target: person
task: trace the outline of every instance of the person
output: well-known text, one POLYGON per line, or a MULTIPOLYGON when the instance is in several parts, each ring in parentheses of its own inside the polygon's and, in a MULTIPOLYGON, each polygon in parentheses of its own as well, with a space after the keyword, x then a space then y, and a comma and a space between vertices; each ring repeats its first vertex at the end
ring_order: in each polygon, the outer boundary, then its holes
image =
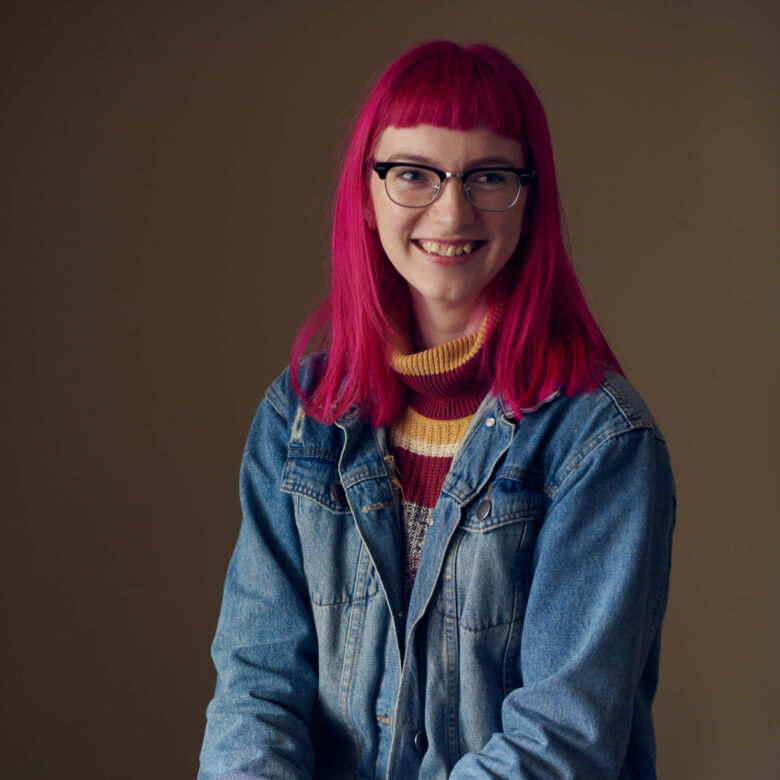
POLYGON ((415 46, 393 62, 372 87, 353 125, 335 197, 330 294, 297 336, 288 370, 266 391, 247 439, 240 480, 243 521, 228 572, 212 654, 218 674, 201 754, 200 778, 640 778, 656 776, 651 704, 657 687, 661 628, 667 596, 675 497, 666 443, 645 404, 627 381, 585 302, 566 249, 549 132, 542 105, 529 82, 509 57, 493 47, 438 41, 415 46), (321 334, 330 339, 327 351, 305 355, 321 334))

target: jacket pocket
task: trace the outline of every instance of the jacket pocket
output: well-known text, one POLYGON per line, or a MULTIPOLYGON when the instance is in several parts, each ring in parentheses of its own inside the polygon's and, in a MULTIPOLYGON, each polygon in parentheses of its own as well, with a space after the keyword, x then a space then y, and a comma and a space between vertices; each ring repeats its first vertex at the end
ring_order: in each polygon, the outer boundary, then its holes
POLYGON ((300 540, 305 573, 312 603, 316 607, 336 607, 375 595, 378 590, 378 584, 372 567, 367 567, 367 557, 339 479, 337 462, 325 453, 307 453, 288 456, 282 471, 281 490, 295 496, 295 518, 300 540))
POLYGON ((538 525, 543 513, 542 495, 509 479, 500 479, 464 508, 460 528, 451 552, 452 588, 444 593, 445 612, 457 618, 461 627, 469 631, 482 631, 522 619, 524 614, 530 576, 531 558, 538 525))

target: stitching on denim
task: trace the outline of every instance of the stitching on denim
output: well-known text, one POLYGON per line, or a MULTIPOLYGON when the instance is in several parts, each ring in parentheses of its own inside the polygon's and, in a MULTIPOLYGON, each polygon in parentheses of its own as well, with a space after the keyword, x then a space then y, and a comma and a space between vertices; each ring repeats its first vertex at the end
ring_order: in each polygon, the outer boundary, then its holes
MULTIPOLYGON (((313 607, 322 608, 340 607, 349 605, 359 601, 367 601, 376 596, 379 590, 379 585, 375 577, 371 577, 372 566, 368 574, 368 582, 366 588, 365 594, 359 597, 350 596, 342 590, 332 601, 326 601, 324 594, 318 592, 310 587, 308 588, 310 601, 313 607)), ((295 511, 296 521, 296 525, 301 512, 301 500, 305 497, 298 494, 293 494, 296 501, 295 511)))
POLYGON ((505 478, 513 482, 521 484, 529 489, 537 492, 541 492, 543 485, 543 475, 540 471, 504 465, 500 470, 495 479, 496 483, 505 478))
POLYGON ((308 459, 314 459, 325 460, 331 463, 335 468, 338 462, 338 451, 320 448, 309 445, 302 446, 292 443, 288 449, 288 456, 287 460, 308 459))
POLYGON ((266 392, 265 398, 279 416, 280 418, 285 419, 286 417, 286 405, 283 397, 275 391, 275 387, 273 384, 266 392))
POLYGON ((375 597, 378 592, 378 585, 374 579, 369 586, 370 590, 365 595, 360 597, 346 597, 340 600, 328 601, 322 601, 316 600, 322 596, 310 593, 310 598, 314 607, 321 608, 334 608, 347 606, 368 601, 375 597))
POLYGON ((635 409, 624 394, 620 390, 608 377, 605 377, 600 387, 603 392, 610 397, 626 421, 635 429, 642 428, 646 428, 651 431, 655 438, 665 442, 665 440, 649 410, 635 409))
POLYGON ((634 409, 630 407, 624 395, 621 394, 617 386, 613 385, 607 377, 604 377, 600 386, 601 391, 610 398, 613 404, 626 422, 633 426, 643 421, 634 409))
POLYGON ((322 594, 310 592, 310 598, 313 605, 322 608, 339 607, 366 602, 375 596, 379 591, 379 584, 371 557, 365 543, 361 543, 353 584, 353 595, 350 596, 343 591, 331 601, 325 601, 322 594), (361 567, 366 570, 362 578, 364 583, 361 587, 358 583, 361 572, 361 567), (365 556, 367 556, 367 563, 362 563, 365 556), (362 594, 358 594, 362 587, 362 594))
MULTIPOLYGON (((514 642, 520 609, 520 603, 526 604, 527 599, 521 599, 520 594, 522 586, 521 577, 526 568, 520 565, 519 556, 524 547, 525 538, 528 531, 527 524, 523 529, 523 533, 517 545, 513 562, 514 579, 513 584, 513 600, 510 624, 502 661, 502 674, 503 694, 505 698, 511 689, 509 679, 510 670, 509 670, 512 647, 514 642)), ((522 612, 524 617, 525 608, 522 612)))
POLYGON ((642 428, 626 428, 622 425, 608 427, 597 436, 590 440, 586 446, 563 465, 553 481, 546 483, 544 490, 550 499, 554 499, 572 474, 577 471, 586 459, 608 442, 621 435, 643 430, 642 428))
MULTIPOLYGON (((540 472, 514 468, 509 466, 502 465, 497 467, 498 471, 493 481, 497 483, 505 478, 513 482, 526 486, 530 491, 542 493, 544 489, 543 477, 540 472)), ((475 490, 470 488, 464 492, 456 485, 449 485, 445 482, 441 492, 451 498, 461 505, 470 500, 479 493, 482 488, 475 490)))
POLYGON ((349 488, 366 481, 373 480, 387 480, 387 474, 384 470, 378 471, 367 467, 363 467, 346 473, 342 475, 342 483, 345 488, 349 488))
MULTIPOLYGON (((463 617, 457 614, 457 602, 450 608, 448 600, 440 594, 436 604, 437 611, 445 620, 452 619, 465 631, 472 633, 478 633, 517 622, 519 618, 517 616, 514 602, 510 614, 513 615, 509 619, 476 627, 470 626, 463 621, 463 617)), ((530 524, 526 523, 516 545, 515 560, 524 548, 530 524)), ((452 550, 447 556, 447 567, 452 556, 456 556, 460 543, 465 537, 465 533, 461 529, 457 541, 452 550)), ((514 599, 517 600, 518 584, 516 578, 513 586, 514 599)), ((524 567, 514 566, 517 578, 524 567)))
MULTIPOLYGON (((518 588, 517 579, 523 567, 515 565, 514 568, 515 574, 512 580, 512 608, 509 612, 510 616, 508 620, 502 620, 495 623, 480 624, 479 626, 474 625, 470 625, 465 621, 462 616, 455 615, 455 618, 462 629, 472 634, 478 634, 491 629, 514 624, 518 622, 517 608, 518 600, 518 588)), ((523 531, 518 538, 513 561, 516 565, 519 554, 524 548, 529 525, 527 522, 523 527, 523 531)), ((507 641, 511 638, 511 631, 507 641)))
POLYGON ((281 480, 280 487, 280 491, 290 494, 308 498, 333 514, 338 515, 342 515, 349 514, 349 508, 345 506, 336 504, 327 498, 323 491, 316 491, 307 485, 288 478, 281 480))
MULTIPOLYGON (((485 481, 481 481, 478 485, 468 485, 466 490, 461 489, 457 484, 464 481, 464 476, 456 473, 453 485, 451 481, 452 471, 447 477, 442 487, 442 494, 447 495, 452 498, 461 506, 471 497, 484 488, 485 481)), ((502 434, 508 437, 505 443, 501 443, 500 449, 495 455, 487 471, 488 477, 500 469, 499 463, 506 457, 506 453, 510 451, 516 432, 516 425, 501 417, 501 428, 509 427, 509 431, 502 434)), ((471 434, 467 434, 458 446, 458 453, 462 452, 469 446, 471 438, 477 434, 477 428, 470 428, 471 434)))
POLYGON ((540 506, 536 508, 514 512, 496 517, 494 522, 481 521, 478 525, 472 521, 465 521, 460 525, 463 529, 472 533, 485 533, 504 526, 519 522, 532 522, 534 518, 540 517, 543 513, 543 508, 540 501, 540 506))
POLYGON ((457 616, 457 573, 456 566, 458 551, 464 535, 461 531, 453 541, 451 553, 447 557, 442 570, 443 581, 442 588, 446 604, 452 607, 446 611, 453 613, 443 615, 445 648, 445 684, 447 705, 445 713, 446 739, 448 758, 454 762, 459 757, 458 734, 458 727, 456 713, 458 698, 458 677, 459 679, 457 616))
POLYGON ((517 622, 517 619, 513 617, 507 620, 483 626, 474 627, 464 624, 462 620, 456 618, 461 629, 469 633, 474 634, 483 633, 490 630, 503 627, 511 624, 517 622))
POLYGON ((463 492, 456 487, 447 486, 445 481, 445 487, 442 488, 442 493, 449 496, 460 505, 464 504, 468 496, 472 494, 471 492, 463 492))
MULTIPOLYGON (((365 598, 355 601, 351 607, 347 629, 344 663, 339 688, 339 709, 349 724, 350 731, 357 737, 355 726, 349 714, 349 701, 351 693, 358 647, 365 617, 365 598)), ((361 545, 353 585, 353 589, 356 594, 367 587, 371 569, 370 556, 365 545, 361 545)))

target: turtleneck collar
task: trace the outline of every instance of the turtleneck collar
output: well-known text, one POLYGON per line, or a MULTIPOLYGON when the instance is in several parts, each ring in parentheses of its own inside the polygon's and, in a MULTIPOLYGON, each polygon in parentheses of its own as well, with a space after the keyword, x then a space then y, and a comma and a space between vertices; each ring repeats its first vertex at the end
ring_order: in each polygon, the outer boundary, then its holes
POLYGON ((424 416, 436 419, 452 419, 473 413, 489 389, 490 382, 480 376, 484 345, 499 319, 500 311, 498 306, 493 306, 486 314, 476 332, 432 348, 407 354, 397 348, 391 351, 391 365, 399 379, 407 387, 409 404, 416 411, 424 416))

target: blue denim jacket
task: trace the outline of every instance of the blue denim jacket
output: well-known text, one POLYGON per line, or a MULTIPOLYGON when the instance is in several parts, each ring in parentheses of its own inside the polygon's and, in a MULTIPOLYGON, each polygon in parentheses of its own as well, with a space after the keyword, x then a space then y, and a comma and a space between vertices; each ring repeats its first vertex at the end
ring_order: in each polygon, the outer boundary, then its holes
POLYGON ((202 750, 200 778, 526 778, 655 778, 655 754, 651 706, 657 683, 661 623, 666 603, 675 499, 666 443, 641 399, 622 377, 609 373, 595 392, 573 397, 554 397, 515 420, 497 397, 488 396, 474 417, 447 476, 426 539, 407 613, 404 608, 401 567, 400 497, 388 476, 392 469, 384 430, 369 427, 356 412, 327 427, 304 415, 286 372, 267 392, 250 431, 241 470, 242 526, 226 579, 223 604, 212 652, 218 675, 202 750))

